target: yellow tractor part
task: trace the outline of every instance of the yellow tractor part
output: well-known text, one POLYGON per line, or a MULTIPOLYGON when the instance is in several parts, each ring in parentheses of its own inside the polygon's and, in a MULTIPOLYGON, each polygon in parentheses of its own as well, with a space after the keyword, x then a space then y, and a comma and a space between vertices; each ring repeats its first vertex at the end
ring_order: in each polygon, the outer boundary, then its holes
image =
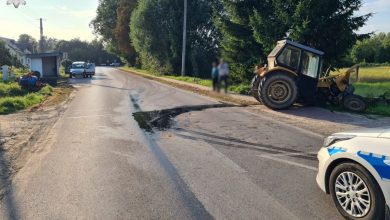
POLYGON ((324 77, 320 78, 317 87, 320 88, 330 88, 332 81, 334 81, 341 92, 344 92, 347 88, 348 87, 351 76, 351 74, 355 73, 356 77, 356 80, 358 80, 360 66, 357 64, 350 68, 344 73, 340 73, 329 76, 324 77))

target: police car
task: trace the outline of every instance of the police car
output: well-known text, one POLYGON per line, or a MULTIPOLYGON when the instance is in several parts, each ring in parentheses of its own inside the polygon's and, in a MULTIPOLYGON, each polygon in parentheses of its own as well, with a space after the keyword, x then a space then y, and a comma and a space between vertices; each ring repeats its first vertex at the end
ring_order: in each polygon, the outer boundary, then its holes
POLYGON ((337 133, 332 135, 325 139, 323 148, 318 152, 319 166, 319 170, 317 176, 317 183, 324 192, 331 195, 339 212, 347 219, 389 219, 390 193, 390 127, 385 128, 367 129, 349 132, 337 133))

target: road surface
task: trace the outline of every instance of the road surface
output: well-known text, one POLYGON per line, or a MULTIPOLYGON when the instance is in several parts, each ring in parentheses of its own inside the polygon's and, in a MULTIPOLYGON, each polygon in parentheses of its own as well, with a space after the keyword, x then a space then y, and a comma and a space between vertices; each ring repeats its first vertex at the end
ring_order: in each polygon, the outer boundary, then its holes
POLYGON ((317 162, 316 153, 322 145, 322 138, 314 134, 250 112, 243 108, 223 104, 211 99, 167 86, 111 68, 97 68, 97 75, 92 79, 70 79, 78 89, 76 96, 40 147, 33 155, 25 167, 19 171, 1 202, 0 219, 279 219, 341 219, 329 197, 323 194, 315 184, 317 162))

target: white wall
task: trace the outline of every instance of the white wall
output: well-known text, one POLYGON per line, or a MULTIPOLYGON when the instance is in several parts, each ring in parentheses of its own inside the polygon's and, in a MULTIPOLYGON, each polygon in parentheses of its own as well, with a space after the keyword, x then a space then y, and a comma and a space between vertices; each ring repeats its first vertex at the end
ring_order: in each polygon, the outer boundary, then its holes
POLYGON ((42 60, 41 58, 31 58, 31 62, 30 69, 32 71, 37 71, 41 73, 42 75, 43 71, 42 60))

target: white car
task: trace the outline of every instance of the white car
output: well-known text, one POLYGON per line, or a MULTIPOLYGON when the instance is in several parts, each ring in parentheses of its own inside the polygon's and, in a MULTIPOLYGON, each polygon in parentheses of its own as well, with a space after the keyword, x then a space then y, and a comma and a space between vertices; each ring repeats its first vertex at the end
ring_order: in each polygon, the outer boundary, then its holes
POLYGON ((390 127, 385 128, 367 129, 349 132, 337 133, 332 135, 325 139, 324 146, 318 153, 319 165, 319 170, 317 176, 317 183, 324 192, 331 195, 339 212, 347 219, 389 219, 390 193, 390 127))
POLYGON ((93 63, 88 63, 81 61, 77 61, 79 62, 73 62, 70 71, 70 78, 75 77, 78 75, 80 75, 84 77, 82 78, 93 77, 91 76, 95 75, 95 64, 93 63))

